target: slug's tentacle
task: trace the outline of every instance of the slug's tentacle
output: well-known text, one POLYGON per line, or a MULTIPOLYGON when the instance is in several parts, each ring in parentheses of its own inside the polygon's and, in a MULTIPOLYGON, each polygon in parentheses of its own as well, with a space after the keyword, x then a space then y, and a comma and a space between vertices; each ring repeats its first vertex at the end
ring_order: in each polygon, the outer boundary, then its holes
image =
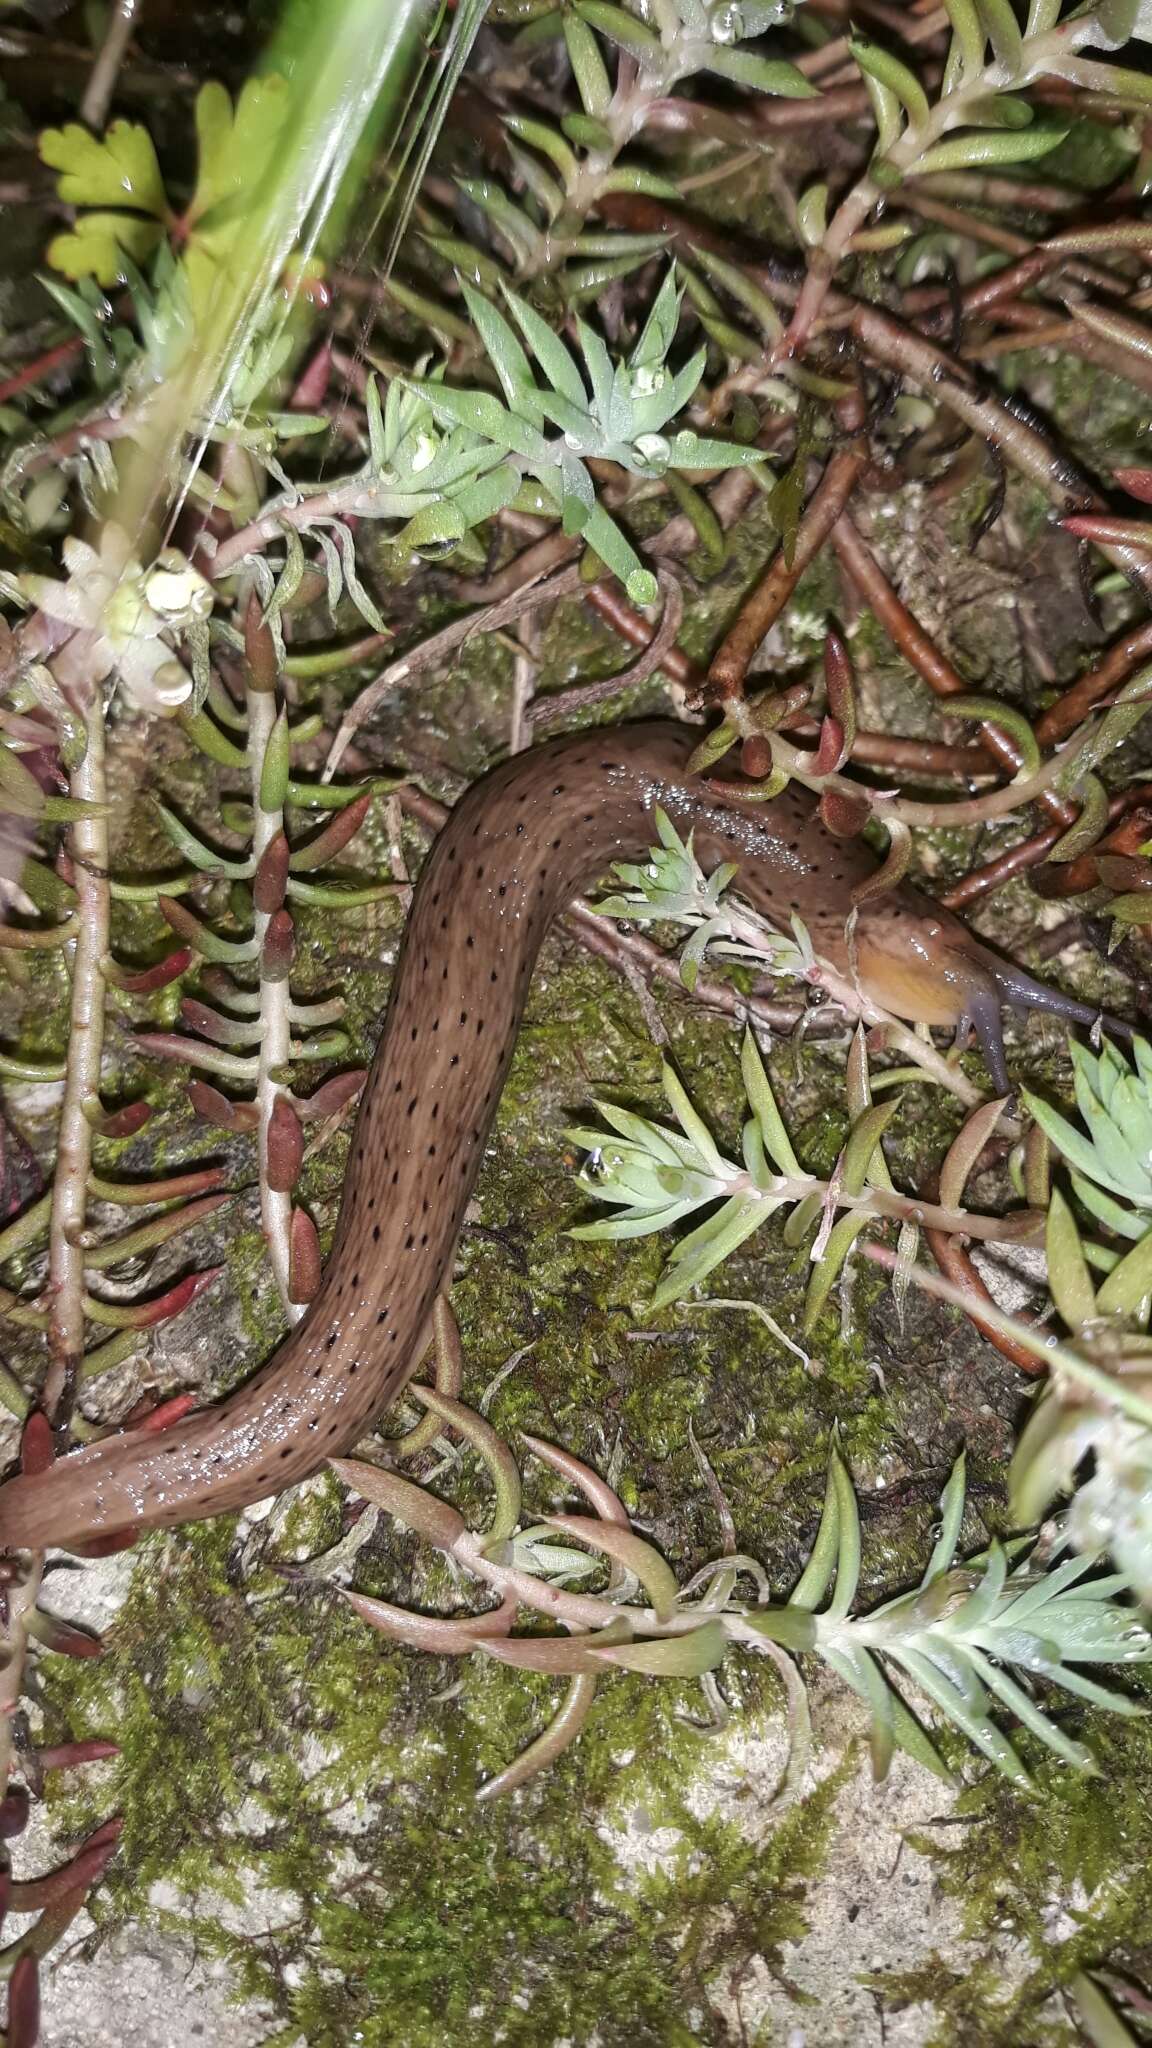
POLYGON ((981 1048, 995 1092, 999 1096, 1008 1096, 1011 1091, 1002 1026, 1002 1007, 998 992, 993 988, 978 986, 972 988, 966 999, 965 1009, 958 1022, 956 1041, 960 1047, 966 1046, 970 1030, 974 1030, 981 1048))
POLYGON ((1101 1027, 1130 1041, 1134 1027, 1119 1018, 1045 985, 1011 962, 1001 960, 989 952, 987 958, 988 970, 994 979, 1001 1001, 1023 1009, 1044 1011, 1093 1028, 1101 1027))
POLYGON ((1014 963, 1002 959, 975 940, 970 940, 963 957, 975 960, 980 971, 969 979, 957 1034, 958 1043, 965 1043, 968 1028, 974 1029, 996 1091, 1002 1095, 1010 1092, 1002 1025, 1002 1010, 1006 1004, 1021 1011, 1041 1011, 1129 1039, 1133 1028, 1119 1018, 1043 984, 1014 963))
POLYGON ((458 1237, 511 1057, 535 961, 552 916, 614 861, 643 859, 653 839, 652 809, 660 806, 691 832, 705 869, 736 861, 741 895, 785 930, 794 914, 807 926, 816 951, 884 1008, 914 1021, 950 1027, 966 1015, 979 1031, 997 1088, 1007 1088, 998 1010, 1001 996, 1091 1023, 1096 1015, 997 961, 952 917, 912 890, 897 890, 866 907, 850 939, 846 923, 854 891, 875 872, 865 846, 829 835, 807 794, 790 789, 768 806, 749 804, 687 774, 695 731, 656 722, 549 743, 505 764, 468 792, 438 840, 420 876, 385 1021, 354 1134, 338 1231, 321 1287, 306 1316, 264 1368, 218 1406, 187 1416, 159 1435, 136 1431, 72 1453, 41 1475, 16 1477, 0 1488, 0 1547, 88 1544, 113 1532, 176 1524, 239 1508, 280 1491, 349 1447, 399 1393, 417 1364, 435 1297, 449 1284, 458 1237))

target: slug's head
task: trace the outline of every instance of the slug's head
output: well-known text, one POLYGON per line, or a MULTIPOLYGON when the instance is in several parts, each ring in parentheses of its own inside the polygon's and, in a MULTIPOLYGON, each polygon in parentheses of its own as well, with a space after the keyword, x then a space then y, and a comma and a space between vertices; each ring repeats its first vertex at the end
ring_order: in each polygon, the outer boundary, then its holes
POLYGON ((1130 1026, 1039 982, 1012 963, 1000 959, 951 916, 925 903, 922 909, 861 917, 856 947, 859 978, 869 996, 896 1015, 911 1021, 953 1028, 961 1039, 974 1030, 981 1045, 994 1087, 1002 1095, 1010 1092, 1002 1029, 1002 1007, 1043 1010, 1089 1026, 1102 1022, 1110 1030, 1130 1038, 1130 1026))

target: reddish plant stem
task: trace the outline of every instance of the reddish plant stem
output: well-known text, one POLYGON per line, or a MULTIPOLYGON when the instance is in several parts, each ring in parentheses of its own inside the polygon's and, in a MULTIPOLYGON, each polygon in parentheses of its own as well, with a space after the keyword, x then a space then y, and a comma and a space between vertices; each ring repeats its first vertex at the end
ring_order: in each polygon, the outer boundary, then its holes
MULTIPOLYGON (((914 776, 926 775, 967 779, 985 772, 986 759, 983 748, 954 746, 860 730, 853 741, 851 757, 857 764, 914 776)), ((618 584, 614 582, 592 585, 587 594, 587 602, 622 639, 641 650, 648 646, 652 630, 647 620, 632 607, 618 584)), ((672 648, 662 657, 661 666, 668 679, 694 695, 704 689, 704 670, 679 648, 672 648)), ((780 729, 802 738, 819 738, 819 723, 803 713, 784 721, 780 729)))
MULTIPOLYGON (((992 1327, 980 1314, 981 1305, 996 1308, 995 1300, 975 1265, 963 1240, 952 1234, 926 1229, 926 1240, 941 1273, 967 1296, 971 1304, 964 1311, 980 1334, 1017 1368, 1031 1377, 1037 1377, 1045 1371, 1043 1363, 1009 1336, 992 1327)), ((929 1203, 938 1200, 938 1174, 933 1174, 925 1185, 924 1193, 929 1203)))
POLYGON ((1126 682, 1142 662, 1152 659, 1152 620, 1129 631, 1083 676, 1040 716, 1036 725, 1036 737, 1042 748, 1049 748, 1066 739, 1092 710, 1126 682))
MULTIPOLYGON (((935 4, 897 7, 883 4, 883 0, 864 0, 856 11, 876 19, 908 46, 923 44, 941 34, 947 25, 943 10, 935 4)), ((850 43, 847 35, 841 34, 815 50, 797 58, 797 68, 814 80, 838 69, 851 62, 850 43)), ((811 10, 826 13, 832 18, 847 22, 848 10, 844 5, 811 10)))
POLYGON ((85 345, 81 336, 61 343, 41 354, 21 369, 0 382, 0 404, 5 403, 53 373, 57 369, 81 356, 85 345))
MULTIPOLYGON (((843 515, 831 536, 838 555, 859 591, 899 651, 940 699, 968 694, 968 685, 905 606, 848 514, 843 515)), ((1000 727, 983 721, 978 728, 985 751, 1001 766, 1016 774, 1024 762, 1018 744, 1000 727)), ((1063 826, 1071 825, 1077 815, 1077 807, 1051 791, 1043 791, 1038 800, 1039 807, 1063 826)))
MULTIPOLYGON (((1016 298, 1034 287, 1058 263, 1069 255, 1058 236, 1039 244, 1016 231, 988 222, 914 188, 901 190, 901 202, 927 220, 1017 258, 1015 262, 965 288, 960 299, 965 316, 987 313, 1006 299, 1016 298)), ((1066 264, 1065 273, 1105 293, 1124 295, 1129 281, 1095 264, 1075 261, 1066 264)), ((950 319, 951 305, 947 295, 934 286, 906 293, 902 304, 906 314, 919 313, 937 308, 950 319)))
POLYGON ((972 871, 939 898, 948 909, 959 910, 1003 886, 1017 875, 1042 862, 1061 835, 1061 828, 1052 827, 1038 834, 972 871))
POLYGON ((746 677, 757 650, 790 599, 802 575, 813 562, 842 515, 868 463, 869 451, 864 437, 857 437, 848 448, 832 455, 800 521, 790 561, 782 547, 773 558, 766 573, 750 595, 711 662, 706 689, 709 700, 722 706, 742 699, 746 677))
MULTIPOLYGON (((948 909, 961 910, 979 898, 1002 886, 1017 875, 1041 864, 1061 835, 1061 827, 1050 827, 974 870, 941 896, 940 900, 948 909)), ((1109 818, 1114 821, 1130 809, 1148 804, 1152 793, 1147 785, 1140 785, 1123 792, 1111 802, 1109 818)))
POLYGON ((1063 214, 1079 211, 1084 205, 1084 194, 1076 188, 1021 180, 973 171, 938 173, 908 180, 908 187, 956 199, 964 203, 1014 211, 1018 214, 1052 213, 1063 214))
POLYGON ((1100 884, 1099 863, 1100 856, 1135 856, 1152 835, 1152 813, 1142 804, 1131 810, 1090 849, 1070 862, 1053 864, 1044 868, 1034 877, 1033 886, 1046 900, 1060 900, 1091 891, 1100 884))
POLYGON ((1089 331, 1075 319, 1054 319, 1044 308, 1010 300, 999 308, 999 320, 1018 332, 994 336, 974 345, 966 353, 982 361, 1024 349, 1056 348, 1080 358, 1152 395, 1152 363, 1116 342, 1089 331))
POLYGON ((763 130, 775 132, 831 125, 840 125, 857 118, 866 118, 870 113, 870 104, 866 90, 862 86, 849 85, 830 88, 817 99, 790 99, 758 95, 754 103, 757 126, 763 130))
POLYGON ((538 583, 577 556, 581 544, 578 537, 571 537, 556 529, 522 550, 504 568, 481 580, 466 578, 452 581, 452 596, 467 604, 501 604, 529 585, 538 583))

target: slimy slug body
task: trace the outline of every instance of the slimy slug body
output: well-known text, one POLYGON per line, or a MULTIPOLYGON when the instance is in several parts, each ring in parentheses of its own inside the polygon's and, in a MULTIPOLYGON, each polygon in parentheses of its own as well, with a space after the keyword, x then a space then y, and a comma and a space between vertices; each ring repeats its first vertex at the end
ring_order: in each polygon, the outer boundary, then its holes
POLYGON ((801 917, 818 953, 885 1007, 913 1021, 977 1027, 998 1087, 1006 1087, 999 1031, 999 998, 1091 1021, 1097 1013, 1044 989, 990 953, 950 915, 906 888, 860 908, 850 958, 845 929, 852 889, 875 870, 866 848, 827 833, 806 794, 789 791, 767 806, 749 804, 685 773, 696 733, 668 723, 648 723, 558 741, 512 759, 469 790, 438 840, 420 878, 381 1038, 358 1115, 336 1240, 319 1291, 306 1316, 264 1368, 230 1397, 159 1434, 129 1433, 70 1454, 42 1475, 17 1477, 0 1488, 0 1547, 72 1546, 115 1531, 172 1525, 242 1507, 298 1481, 353 1444, 396 1397, 418 1362, 436 1296, 450 1281, 456 1245, 510 1061, 536 957, 553 915, 615 859, 642 859, 653 839, 652 811, 661 805, 694 843, 704 869, 737 860, 739 893, 775 922, 801 917))

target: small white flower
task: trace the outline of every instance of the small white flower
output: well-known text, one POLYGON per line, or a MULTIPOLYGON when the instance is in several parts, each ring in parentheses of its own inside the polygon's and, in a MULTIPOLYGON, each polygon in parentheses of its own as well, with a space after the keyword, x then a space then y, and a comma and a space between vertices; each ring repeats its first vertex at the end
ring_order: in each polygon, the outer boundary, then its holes
POLYGON ((214 600, 211 586, 177 549, 167 548, 160 553, 154 568, 145 578, 145 594, 150 606, 173 625, 182 627, 210 617, 214 600))
POLYGON ((212 607, 212 588, 175 549, 165 549, 148 572, 131 555, 129 540, 121 528, 110 522, 102 532, 99 549, 70 535, 62 544, 67 581, 26 574, 20 580, 23 595, 53 620, 90 639, 83 666, 95 685, 115 672, 135 706, 146 711, 171 711, 188 699, 193 681, 163 636, 208 616, 212 607))

